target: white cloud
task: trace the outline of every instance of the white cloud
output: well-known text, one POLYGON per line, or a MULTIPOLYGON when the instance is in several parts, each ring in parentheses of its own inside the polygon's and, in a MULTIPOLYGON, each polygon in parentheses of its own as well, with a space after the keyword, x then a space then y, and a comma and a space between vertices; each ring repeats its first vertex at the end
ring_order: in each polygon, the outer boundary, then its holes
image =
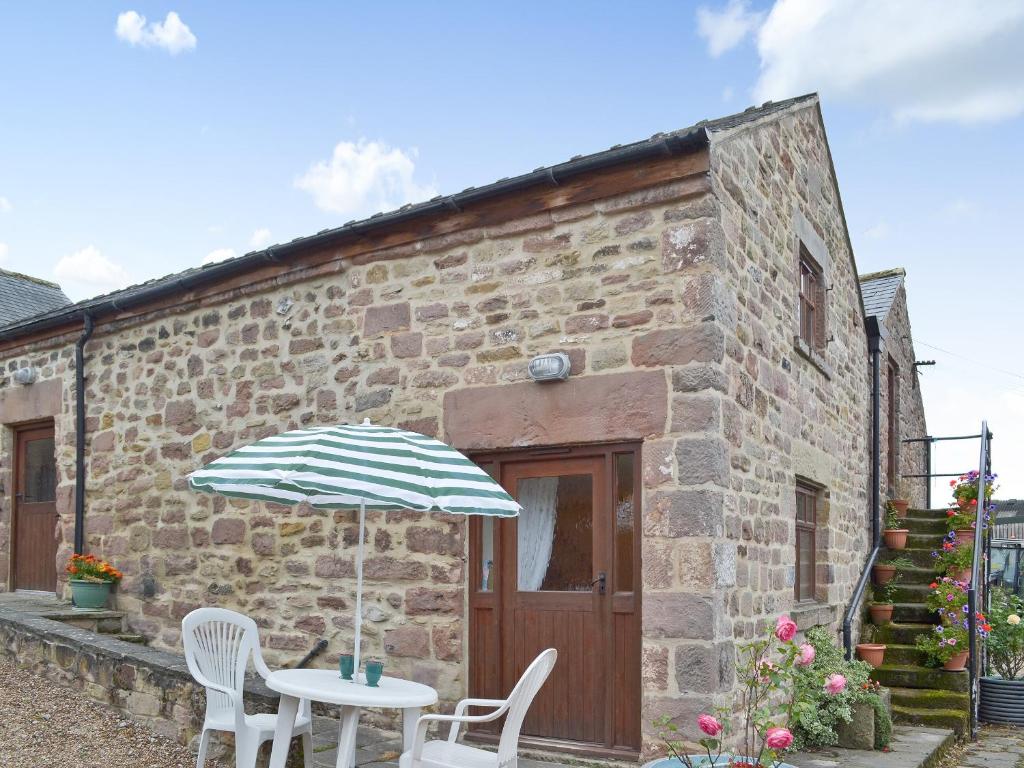
POLYGON ((979 211, 979 206, 973 201, 961 197, 952 201, 942 208, 942 212, 946 217, 961 221, 977 218, 979 211))
POLYGON ((816 89, 832 99, 883 107, 896 121, 951 121, 967 123, 1005 119, 1024 112, 1024 40, 1024 0, 980 4, 966 0, 919 0, 897 3, 886 0, 777 0, 757 35, 762 70, 754 91, 756 101, 777 100, 816 89))
POLYGON ((69 294, 94 295, 126 287, 131 283, 131 277, 124 268, 102 255, 99 249, 90 245, 60 259, 54 269, 54 275, 69 294), (68 287, 65 283, 73 284, 68 287))
POLYGON ((341 142, 336 145, 329 160, 314 163, 304 175, 295 180, 295 186, 311 194, 316 205, 323 210, 354 216, 397 208, 407 203, 425 200, 436 195, 436 190, 429 184, 423 185, 414 180, 416 150, 406 151, 388 146, 383 142, 361 139, 357 143, 341 142))
POLYGON ((271 231, 267 228, 259 228, 254 231, 249 240, 249 246, 253 249, 260 249, 270 244, 272 236, 271 231))
POLYGON ((9 246, 5 243, 0 242, 0 267, 7 261, 9 254, 9 246))
POLYGON ((210 252, 203 260, 203 264, 210 264, 236 257, 236 250, 229 248, 219 248, 210 252))
POLYGON ((716 11, 703 6, 698 7, 696 14, 698 34, 707 41, 709 55, 717 57, 739 45, 746 37, 756 31, 764 17, 764 13, 751 11, 746 0, 730 0, 724 9, 716 11))
POLYGON ((0 213, 7 213, 13 210, 13 206, 8 198, 0 195, 0 213))
POLYGON ((887 237, 890 231, 888 223, 885 221, 880 221, 863 232, 865 237, 872 240, 881 240, 887 237))
POLYGON ((164 48, 173 55, 196 48, 197 39, 190 29, 173 10, 168 12, 163 22, 147 22, 146 18, 135 11, 131 10, 118 15, 115 31, 117 37, 133 46, 164 48))

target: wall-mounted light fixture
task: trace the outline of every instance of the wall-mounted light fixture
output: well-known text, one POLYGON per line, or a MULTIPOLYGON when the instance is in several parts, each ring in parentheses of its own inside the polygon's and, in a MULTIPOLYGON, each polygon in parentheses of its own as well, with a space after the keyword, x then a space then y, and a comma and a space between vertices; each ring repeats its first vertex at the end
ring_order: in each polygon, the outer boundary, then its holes
POLYGON ((570 374, 571 365, 569 357, 564 353, 558 352, 535 357, 528 363, 528 371, 532 380, 539 382, 566 380, 570 374))
POLYGON ((37 369, 31 366, 28 366, 17 369, 13 374, 13 378, 16 383, 24 385, 31 385, 37 380, 38 374, 37 369))

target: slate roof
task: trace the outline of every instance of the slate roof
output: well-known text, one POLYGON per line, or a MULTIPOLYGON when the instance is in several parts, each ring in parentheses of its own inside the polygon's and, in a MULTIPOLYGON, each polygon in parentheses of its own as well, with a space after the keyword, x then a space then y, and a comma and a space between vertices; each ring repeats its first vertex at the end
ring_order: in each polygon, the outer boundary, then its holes
POLYGON ((0 269, 0 328, 49 311, 70 305, 71 301, 62 291, 58 285, 33 277, 0 269))
POLYGON ((728 131, 799 106, 818 104, 818 94, 811 93, 778 102, 768 102, 732 115, 698 122, 686 128, 666 133, 658 133, 646 139, 586 155, 577 155, 564 162, 539 168, 516 177, 504 178, 482 187, 470 187, 458 193, 438 196, 426 202, 406 205, 396 210, 348 222, 343 225, 219 262, 193 268, 54 310, 15 325, 0 324, 0 340, 7 340, 34 331, 55 327, 89 314, 95 316, 104 311, 125 309, 130 305, 141 304, 161 292, 177 290, 185 291, 227 276, 236 275, 260 264, 282 260, 291 252, 317 246, 328 246, 343 237, 357 235, 420 216, 447 211, 460 211, 463 205, 535 185, 557 185, 568 178, 591 171, 639 159, 683 152, 700 145, 707 145, 710 134, 728 131))
POLYGON ((905 271, 902 267, 859 276, 865 313, 867 317, 876 316, 880 320, 884 320, 905 278, 905 271))

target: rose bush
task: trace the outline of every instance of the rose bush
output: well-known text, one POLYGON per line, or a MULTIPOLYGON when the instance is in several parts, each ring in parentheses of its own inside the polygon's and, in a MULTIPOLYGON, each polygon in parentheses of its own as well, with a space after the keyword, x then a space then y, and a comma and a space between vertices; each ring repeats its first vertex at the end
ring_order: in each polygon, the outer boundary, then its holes
MULTIPOLYGON (((789 728, 789 723, 807 715, 818 706, 816 702, 799 696, 795 682, 797 676, 810 677, 820 651, 813 643, 796 644, 795 639, 798 629, 796 624, 787 614, 779 617, 773 630, 763 639, 755 641, 743 649, 738 675, 743 686, 737 709, 744 714, 735 731, 732 725, 734 714, 733 707, 718 708, 714 714, 701 714, 697 719, 697 726, 706 736, 696 741, 704 755, 693 759, 686 741, 680 739, 678 727, 666 716, 656 722, 669 753, 688 768, 717 765, 756 768, 778 766, 784 753, 794 745, 794 735, 789 728), (733 733, 740 752, 727 758, 729 763, 720 764, 726 745, 733 733)), ((846 690, 847 680, 842 674, 825 675, 817 674, 818 692, 834 691, 837 697, 846 690)))

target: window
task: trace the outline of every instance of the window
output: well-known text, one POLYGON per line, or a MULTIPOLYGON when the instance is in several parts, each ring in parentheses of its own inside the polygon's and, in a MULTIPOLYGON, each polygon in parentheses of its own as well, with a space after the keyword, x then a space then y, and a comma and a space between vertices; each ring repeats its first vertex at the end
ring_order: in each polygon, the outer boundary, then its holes
POLYGON ((816 595, 816 530, 818 498, 819 492, 817 488, 798 480, 796 488, 796 537, 795 596, 798 601, 814 600, 816 595))
POLYGON ((898 467, 899 444, 898 440, 899 430, 899 408, 898 373, 896 364, 890 356, 887 365, 887 418, 888 422, 887 437, 887 478, 889 494, 893 497, 896 492, 898 467))
POLYGON ((813 350, 821 349, 824 345, 825 290, 822 269, 809 255, 801 244, 799 264, 799 336, 813 350))

